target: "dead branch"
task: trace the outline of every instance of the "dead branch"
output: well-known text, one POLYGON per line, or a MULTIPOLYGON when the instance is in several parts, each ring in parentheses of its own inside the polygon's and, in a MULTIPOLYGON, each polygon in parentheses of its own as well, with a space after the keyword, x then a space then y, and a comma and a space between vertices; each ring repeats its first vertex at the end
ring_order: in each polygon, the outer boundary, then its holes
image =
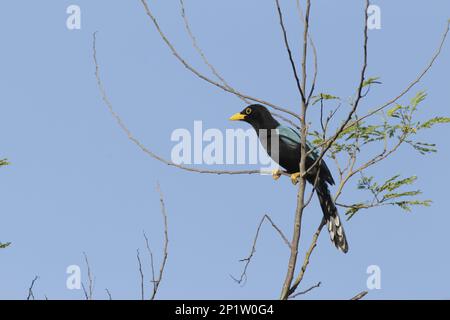
MULTIPOLYGON (((280 297, 283 300, 287 300, 289 296, 289 291, 293 279, 297 261, 299 244, 301 232, 301 226, 305 200, 305 196, 306 180, 305 175, 306 169, 307 147, 308 126, 306 120, 306 114, 308 106, 306 99, 302 95, 301 112, 300 117, 301 125, 300 164, 299 162, 300 176, 299 187, 297 195, 297 203, 295 213, 294 229, 291 244, 291 251, 287 270, 280 297)), ((303 46, 302 69, 303 77, 302 92, 305 92, 306 88, 306 66, 308 42, 309 17, 310 13, 311 4, 310 0, 307 0, 307 9, 305 13, 305 20, 303 46)))
MULTIPOLYGON (((246 104, 251 104, 251 101, 248 99, 238 94, 237 95, 237 90, 232 87, 219 72, 215 66, 209 61, 204 52, 199 45, 197 39, 192 30, 189 20, 187 16, 185 7, 184 0, 180 0, 181 14, 184 22, 185 28, 191 40, 193 46, 205 64, 210 70, 213 74, 229 91, 233 93, 246 104)), ((298 128, 298 125, 291 120, 284 116, 280 114, 275 112, 271 112, 272 115, 288 123, 292 126, 298 128)))
POLYGON ((108 288, 105 289, 105 290, 108 296, 108 299, 111 300, 112 300, 112 296, 108 288))
POLYGON ((143 232, 143 234, 146 244, 147 251, 150 257, 150 263, 152 275, 152 280, 153 290, 155 290, 155 286, 156 282, 155 279, 155 275, 154 260, 153 253, 150 247, 148 237, 147 237, 145 232, 143 232))
POLYGON ((87 289, 84 283, 82 281, 82 287, 85 297, 86 300, 92 300, 93 296, 94 284, 93 274, 92 274, 90 265, 87 254, 84 251, 83 254, 86 266, 87 266, 88 280, 87 289))
POLYGON ((240 262, 245 262, 245 264, 242 272, 239 278, 234 278, 236 277, 231 276, 233 280, 237 282, 238 284, 242 284, 247 278, 247 270, 252 259, 256 251, 256 246, 260 231, 261 227, 265 220, 269 221, 271 225, 276 231, 280 236, 287 246, 290 248, 290 242, 281 230, 273 221, 269 215, 265 214, 260 221, 257 228, 250 253, 246 258, 240 260, 240 262))
MULTIPOLYGON (((307 31, 309 42, 313 52, 314 67, 314 71, 313 80, 311 84, 311 88, 307 99, 307 105, 309 105, 310 101, 311 98, 314 92, 317 78, 318 71, 318 67, 317 50, 315 44, 308 28, 307 31)), ((304 27, 308 24, 309 24, 309 21, 306 21, 305 17, 301 8, 299 0, 296 0, 296 4, 299 15, 302 23, 304 27)))
POLYGON ((310 260, 311 255, 315 248, 317 244, 318 239, 321 232, 326 223, 326 219, 322 218, 321 222, 316 232, 314 233, 312 241, 308 250, 306 254, 299 274, 295 280, 292 286, 289 290, 288 295, 290 295, 294 294, 297 288, 300 284, 303 279, 305 273, 310 260))
MULTIPOLYGON (((99 90, 102 98, 110 113, 115 119, 119 126, 129 139, 145 153, 152 158, 161 162, 167 165, 175 167, 186 171, 207 174, 228 175, 251 174, 260 174, 264 173, 271 174, 271 172, 263 172, 260 170, 217 170, 201 169, 178 164, 164 158, 155 153, 146 147, 136 138, 133 135, 121 118, 115 111, 107 95, 100 77, 100 70, 97 58, 96 41, 96 32, 93 35, 93 57, 95 65, 95 74, 99 90)), ((283 172, 282 175, 288 175, 287 173, 283 172)))
POLYGON ((290 110, 280 107, 274 104, 267 101, 250 96, 242 93, 238 91, 233 91, 221 84, 207 77, 191 66, 178 52, 162 30, 156 18, 150 9, 146 0, 141 0, 141 2, 147 15, 151 20, 162 39, 166 44, 169 48, 174 56, 190 71, 195 75, 201 79, 227 92, 237 95, 241 96, 243 98, 257 102, 268 106, 276 110, 289 114, 294 117, 298 119, 298 115, 290 110))
POLYGON ((158 291, 159 286, 163 277, 168 255, 168 245, 169 241, 168 234, 168 228, 167 215, 165 203, 163 194, 160 187, 159 182, 157 185, 157 190, 159 194, 160 198, 161 212, 163 217, 164 223, 164 241, 163 258, 162 262, 160 266, 159 274, 154 283, 155 283, 153 290, 152 297, 151 295, 151 300, 154 300, 156 295, 158 291))
MULTIPOLYGON (((435 62, 440 55, 444 45, 450 29, 450 19, 447 24, 442 37, 439 45, 436 51, 427 65, 423 71, 419 74, 417 78, 412 81, 400 94, 388 101, 384 104, 365 115, 361 117, 358 121, 359 122, 375 114, 389 106, 395 103, 412 89, 415 85, 419 83, 432 67, 435 62)), ((349 128, 357 123, 350 124, 349 128)))
POLYGON ((360 300, 368 294, 368 291, 363 291, 359 293, 355 296, 350 299, 351 300, 360 300))
POLYGON ((144 300, 144 276, 142 268, 142 264, 141 262, 139 249, 137 249, 137 256, 138 266, 140 277, 141 300, 144 300))
POLYGON ((39 278, 39 276, 35 276, 30 285, 29 290, 28 288, 28 293, 27 300, 35 300, 35 297, 33 292, 33 288, 36 282, 39 278))
MULTIPOLYGON (((285 47, 288 54, 289 61, 292 69, 296 84, 302 100, 304 102, 306 102, 305 94, 301 84, 300 81, 296 68, 296 64, 295 64, 291 49, 290 48, 289 42, 286 29, 284 24, 282 11, 279 2, 279 0, 275 0, 275 2, 277 9, 279 19, 279 23, 282 30, 284 42, 285 47)), ((305 26, 307 25, 306 23, 305 26)))
POLYGON ((302 295, 304 295, 310 292, 311 291, 316 288, 319 288, 321 284, 321 282, 318 282, 318 283, 303 291, 297 293, 289 297, 289 299, 294 299, 299 296, 302 295))

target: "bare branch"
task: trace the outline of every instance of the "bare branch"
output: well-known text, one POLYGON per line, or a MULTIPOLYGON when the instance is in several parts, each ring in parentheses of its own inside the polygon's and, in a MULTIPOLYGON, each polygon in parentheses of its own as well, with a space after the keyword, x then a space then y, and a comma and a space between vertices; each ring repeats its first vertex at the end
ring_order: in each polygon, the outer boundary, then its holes
MULTIPOLYGON (((209 61, 204 52, 199 45, 196 37, 193 32, 188 19, 184 3, 184 0, 180 0, 181 11, 181 15, 185 24, 185 28, 188 34, 191 39, 193 46, 200 56, 205 64, 216 77, 229 91, 234 93, 237 97, 247 104, 251 104, 250 100, 236 93, 237 92, 224 78, 219 72, 215 66, 209 61)), ((275 112, 270 112, 273 116, 282 120, 288 123, 292 126, 298 128, 298 125, 291 120, 284 116, 280 114, 275 112)))
POLYGON ((139 249, 137 249, 137 258, 139 271, 140 277, 141 300, 144 300, 144 276, 142 268, 142 264, 141 262, 139 249))
MULTIPOLYGON (((406 94, 417 84, 421 81, 421 80, 428 72, 432 67, 435 62, 440 55, 444 45, 450 29, 450 20, 449 20, 444 31, 442 38, 438 47, 435 53, 432 57, 430 61, 423 71, 419 74, 417 78, 412 81, 400 94, 388 101, 384 104, 365 115, 361 117, 358 121, 359 122, 375 114, 396 102, 406 94)), ((351 123, 348 127, 355 125, 357 123, 351 123)))
MULTIPOLYGON (((269 174, 272 172, 263 172, 260 170, 217 170, 201 169, 187 166, 175 163, 160 156, 152 151, 146 147, 136 138, 133 135, 121 118, 115 111, 107 95, 100 77, 100 71, 97 59, 96 42, 96 32, 93 35, 93 57, 95 65, 95 75, 97 80, 97 84, 101 94, 102 98, 108 109, 110 113, 115 119, 119 126, 124 132, 130 140, 144 152, 152 158, 161 162, 167 165, 175 167, 186 171, 205 174, 229 175, 250 174, 261 174, 265 173, 269 174)), ((282 174, 287 175, 284 171, 282 174)))
POLYGON ((260 231, 261 227, 265 220, 270 221, 271 225, 277 232, 288 247, 290 248, 290 244, 288 239, 287 238, 281 230, 273 221, 269 215, 265 214, 260 221, 258 225, 251 250, 251 251, 248 257, 240 260, 240 262, 245 262, 245 264, 242 272, 238 280, 236 277, 231 276, 233 280, 240 284, 247 279, 247 270, 250 263, 256 251, 256 246, 260 231))
POLYGON ((321 284, 321 282, 319 282, 315 285, 314 285, 307 289, 303 291, 297 293, 289 297, 289 299, 293 299, 301 295, 304 295, 308 293, 314 289, 317 288, 319 288, 321 284))
POLYGON ((289 43, 286 29, 284 24, 283 17, 283 16, 279 2, 279 0, 275 0, 275 3, 277 8, 279 19, 279 23, 281 27, 283 35, 284 42, 288 55, 291 66, 297 87, 303 102, 306 102, 304 91, 300 82, 300 80, 297 72, 296 67, 292 53, 289 43))
POLYGON ((351 300, 359 300, 366 296, 368 293, 368 291, 363 291, 359 293, 355 296, 350 299, 351 300))
POLYGON ((318 71, 318 67, 317 50, 314 42, 309 30, 309 21, 306 21, 305 16, 304 18, 303 12, 300 5, 300 1, 298 0, 296 2, 298 12, 301 20, 304 26, 308 25, 307 32, 308 37, 310 45, 313 51, 314 69, 313 81, 312 82, 310 91, 308 95, 307 102, 306 104, 309 105, 310 100, 314 92, 317 78, 318 71))
POLYGON ((165 203, 163 194, 160 187, 159 182, 157 185, 157 190, 160 196, 160 198, 161 212, 163 217, 164 223, 164 240, 163 259, 160 267, 159 274, 154 283, 155 283, 153 291, 151 298, 151 300, 154 300, 156 295, 158 291, 159 286, 163 277, 168 255, 168 245, 169 241, 168 234, 168 228, 167 215, 165 203))
MULTIPOLYGON (((379 107, 371 111, 367 114, 361 117, 357 120, 350 123, 347 123, 344 129, 350 128, 358 124, 362 121, 371 116, 383 110, 389 106, 395 103, 412 89, 415 85, 419 83, 432 67, 437 59, 440 55, 447 38, 448 34, 450 30, 450 21, 448 21, 439 45, 431 59, 422 72, 418 76, 418 77, 411 82, 400 94, 390 100, 379 107)), ((316 148, 310 150, 310 152, 314 152, 318 148, 328 146, 325 150, 328 150, 330 145, 331 146, 338 137, 342 130, 338 130, 333 136, 316 146, 316 148)), ((323 157, 322 153, 320 157, 323 157)))
POLYGON ((155 290, 155 286, 156 282, 155 279, 155 275, 154 260, 153 253, 150 247, 148 237, 147 237, 145 232, 143 232, 143 235, 145 239, 146 245, 147 250, 150 257, 151 270, 152 274, 152 280, 153 290, 155 290))
MULTIPOLYGON (((185 24, 185 28, 188 34, 191 39, 193 46, 200 56, 205 64, 223 85, 233 93, 236 94, 236 90, 229 85, 228 83, 212 64, 210 63, 205 54, 198 44, 197 39, 193 33, 187 16, 185 7, 184 0, 180 0, 181 11, 181 15, 185 24)), ((239 95, 235 95, 239 98, 246 103, 249 104, 249 100, 239 95)))
POLYGON ((105 289, 105 290, 108 296, 108 299, 111 300, 112 300, 112 296, 108 288, 105 289))
MULTIPOLYGON (((300 178, 297 196, 297 203, 295 212, 294 229, 292 237, 290 259, 289 257, 288 267, 282 289, 280 299, 287 300, 289 296, 289 292, 293 279, 297 262, 299 243, 300 242, 302 218, 305 200, 306 180, 305 175, 306 169, 307 147, 308 126, 306 120, 306 114, 308 106, 307 101, 302 97, 300 120, 301 124, 300 162, 299 164, 300 178)), ((306 67, 308 39, 309 19, 311 4, 310 0, 307 0, 307 9, 305 15, 305 20, 303 46, 302 70, 303 74, 302 92, 305 92, 306 88, 306 67)))
POLYGON ((38 276, 35 276, 31 283, 30 288, 29 286, 27 300, 35 300, 35 297, 33 292, 33 288, 36 282, 39 278, 38 276))
POLYGON ((90 266, 90 265, 87 254, 84 252, 83 251, 84 260, 85 258, 85 263, 87 267, 88 277, 88 288, 87 290, 83 282, 82 285, 86 300, 92 300, 93 296, 94 285, 94 281, 90 266))
POLYGON ((162 30, 156 18, 151 11, 146 0, 141 0, 147 15, 150 18, 161 37, 176 58, 190 71, 198 77, 203 80, 221 89, 246 99, 254 101, 268 106, 279 111, 284 112, 298 118, 297 114, 287 109, 278 106, 271 103, 267 101, 256 98, 239 92, 235 90, 234 91, 219 83, 207 77, 194 68, 184 59, 181 56, 170 41, 168 39, 162 30))
POLYGON ((317 244, 318 239, 321 232, 326 223, 326 219, 323 217, 319 226, 316 232, 314 233, 312 241, 308 250, 305 256, 299 275, 298 275, 289 291, 288 295, 291 295, 295 293, 295 291, 303 279, 305 273, 310 260, 311 255, 315 248, 317 244))
MULTIPOLYGON (((333 136, 321 145, 323 146, 320 154, 317 158, 313 165, 310 166, 306 173, 310 172, 314 168, 321 162, 325 154, 331 147, 341 134, 353 117, 357 110, 360 102, 363 97, 362 91, 363 93, 364 84, 368 62, 368 9, 370 5, 370 1, 366 0, 364 15, 364 19, 363 46, 363 61, 360 73, 360 77, 359 84, 357 89, 356 98, 354 102, 351 110, 348 114, 347 117, 333 136)), ((308 153, 308 155, 312 153, 316 149, 311 149, 308 153)))

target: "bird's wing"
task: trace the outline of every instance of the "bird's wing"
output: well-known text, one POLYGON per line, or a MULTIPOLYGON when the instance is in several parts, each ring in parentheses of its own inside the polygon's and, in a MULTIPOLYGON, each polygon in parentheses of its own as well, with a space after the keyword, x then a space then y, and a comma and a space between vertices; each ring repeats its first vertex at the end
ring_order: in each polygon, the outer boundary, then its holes
MULTIPOLYGON (((300 145, 301 141, 301 137, 298 131, 292 128, 285 126, 280 125, 277 128, 280 139, 290 147, 294 149, 298 147, 300 145)), ((307 142, 307 147, 308 151, 314 149, 314 147, 308 140, 307 142)), ((315 151, 310 154, 310 155, 313 159, 317 159, 318 155, 315 151)))

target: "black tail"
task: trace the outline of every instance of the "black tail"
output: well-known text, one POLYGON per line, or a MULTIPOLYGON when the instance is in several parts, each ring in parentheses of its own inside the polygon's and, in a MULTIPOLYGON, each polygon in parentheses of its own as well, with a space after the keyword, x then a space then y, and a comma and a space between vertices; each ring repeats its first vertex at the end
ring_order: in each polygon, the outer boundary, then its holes
POLYGON ((330 235, 331 240, 338 249, 347 254, 348 249, 348 245, 345 233, 341 222, 339 216, 337 209, 333 201, 328 188, 326 182, 319 182, 316 188, 317 193, 322 210, 327 223, 327 227, 330 235))

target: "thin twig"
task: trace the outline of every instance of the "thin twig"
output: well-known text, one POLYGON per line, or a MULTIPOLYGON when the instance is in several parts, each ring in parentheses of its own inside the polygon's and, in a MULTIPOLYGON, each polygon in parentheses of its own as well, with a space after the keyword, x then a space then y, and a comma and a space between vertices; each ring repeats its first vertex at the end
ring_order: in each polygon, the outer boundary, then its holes
MULTIPOLYGON (((210 70, 213 74, 229 91, 234 93, 236 97, 240 99, 247 104, 251 104, 250 100, 238 94, 236 90, 231 86, 219 72, 215 66, 209 61, 204 52, 199 45, 197 39, 192 30, 189 20, 187 16, 185 7, 184 0, 180 0, 181 14, 184 22, 185 28, 192 42, 192 44, 195 49, 205 64, 210 70)), ((275 112, 270 112, 273 116, 282 120, 288 123, 294 127, 298 128, 298 125, 291 120, 284 116, 280 114, 275 112)))
POLYGON ((302 295, 304 295, 310 292, 311 291, 316 288, 319 288, 321 284, 321 282, 318 282, 318 283, 303 291, 297 293, 289 297, 289 299, 294 299, 299 296, 302 295))
POLYGON ((279 19, 279 23, 282 30, 285 47, 287 51, 289 59, 295 80, 296 84, 302 100, 304 102, 306 102, 305 94, 303 89, 297 72, 296 67, 291 49, 290 48, 289 42, 285 25, 284 24, 282 11, 279 2, 279 0, 275 0, 275 2, 277 9, 279 19))
POLYGON ((85 263, 87 267, 88 279, 88 287, 87 291, 86 288, 84 284, 82 282, 82 285, 86 300, 92 300, 93 296, 94 286, 94 281, 93 276, 87 254, 84 252, 83 251, 84 260, 85 258, 85 263))
POLYGON ((111 300, 112 300, 112 296, 108 288, 105 289, 105 290, 108 296, 108 299, 111 300))
POLYGON ((145 238, 146 246, 147 250, 150 257, 150 263, 152 275, 152 280, 153 290, 155 290, 155 285, 156 281, 155 280, 155 275, 154 260, 153 253, 150 247, 148 237, 147 237, 145 232, 143 232, 144 240, 145 238))
POLYGON ((39 278, 39 276, 35 276, 31 283, 30 288, 29 286, 27 300, 35 300, 35 297, 33 292, 33 288, 36 282, 39 278))
POLYGON ((141 0, 141 2, 144 7, 146 14, 150 18, 162 39, 166 44, 169 48, 174 56, 190 71, 195 75, 201 79, 227 92, 237 95, 241 96, 243 98, 257 102, 268 106, 279 111, 284 112, 298 118, 297 114, 287 109, 278 106, 274 104, 264 100, 260 99, 247 95, 235 90, 233 91, 221 84, 207 77, 194 68, 183 58, 181 56, 167 37, 162 30, 156 18, 151 11, 146 0, 141 0))
MULTIPOLYGON (((388 101, 384 104, 365 115, 358 119, 358 123, 365 119, 375 114, 396 102, 406 94, 417 84, 421 81, 421 80, 428 72, 432 67, 435 62, 441 53, 450 29, 450 19, 447 24, 442 37, 439 45, 435 53, 432 57, 430 61, 423 71, 419 74, 417 78, 410 83, 400 94, 388 101)), ((357 123, 351 123, 349 127, 354 125, 357 123)))
MULTIPOLYGON (((364 19, 363 46, 363 61, 360 73, 360 77, 358 87, 357 86, 356 98, 349 113, 348 113, 347 117, 333 136, 321 145, 323 146, 320 154, 315 161, 309 168, 306 172, 306 174, 318 165, 322 160, 325 154, 331 147, 338 138, 342 132, 346 129, 348 124, 351 120, 356 112, 359 106, 360 102, 363 97, 362 93, 364 86, 365 77, 368 64, 368 9, 370 5, 370 1, 366 0, 364 15, 364 19)), ((313 149, 308 151, 308 155, 315 151, 313 149)))
MULTIPOLYGON (((395 103, 410 91, 414 86, 420 82, 423 77, 427 74, 434 64, 437 59, 440 55, 447 38, 450 28, 450 21, 448 21, 440 42, 439 45, 431 59, 424 69, 410 84, 398 95, 387 102, 371 111, 367 114, 361 117, 356 121, 347 124, 344 129, 348 129, 358 124, 367 118, 383 110, 389 106, 395 103)), ((314 148, 309 151, 309 153, 316 151, 319 148, 326 146, 331 146, 334 142, 339 136, 342 131, 340 129, 328 139, 319 144, 314 148)))
MULTIPOLYGON (((306 31, 308 36, 309 42, 313 52, 314 70, 313 80, 311 84, 311 88, 307 99, 307 105, 309 105, 310 101, 311 98, 314 92, 317 79, 318 69, 318 65, 317 50, 315 44, 311 35, 308 27, 307 31, 306 31)), ((301 20, 304 27, 308 24, 309 26, 309 21, 306 21, 305 16, 304 16, 300 5, 300 1, 298 0, 296 2, 298 12, 301 20)))
POLYGON ((168 228, 167 215, 165 203, 163 194, 160 187, 159 182, 157 185, 157 190, 159 194, 160 198, 161 212, 163 217, 164 223, 164 240, 163 257, 159 272, 159 274, 155 281, 155 284, 151 298, 151 300, 154 300, 156 295, 158 291, 159 286, 163 277, 168 255, 168 245, 169 241, 168 234, 168 228))
MULTIPOLYGON (((93 35, 93 57, 95 65, 95 73, 97 84, 101 94, 101 96, 108 109, 110 113, 115 119, 119 126, 129 139, 145 153, 154 159, 159 161, 167 165, 175 167, 186 171, 205 174, 229 175, 250 174, 257 174, 266 173, 259 170, 217 170, 201 169, 187 166, 175 163, 160 156, 152 151, 146 147, 136 138, 133 135, 121 118, 115 111, 107 95, 100 77, 100 69, 98 64, 96 46, 96 32, 93 35)), ((287 175, 287 173, 283 172, 282 175, 287 175)))
POLYGON ((359 293, 355 296, 350 299, 351 300, 360 300, 368 294, 368 291, 363 291, 359 293))
POLYGON ((237 278, 233 276, 231 276, 232 279, 239 284, 242 284, 247 278, 247 270, 252 259, 256 251, 256 247, 257 241, 259 237, 260 230, 265 220, 270 221, 271 225, 277 232, 288 247, 290 248, 290 242, 281 230, 273 221, 269 215, 265 214, 264 215, 258 225, 255 235, 250 253, 246 258, 240 260, 240 262, 245 262, 245 264, 242 272, 239 278, 237 278))
POLYGON ((321 232, 326 223, 326 221, 325 217, 323 217, 319 226, 315 233, 314 233, 312 241, 304 259, 303 264, 299 273, 292 286, 289 290, 288 296, 289 295, 291 295, 295 293, 295 291, 303 279, 304 275, 309 264, 310 259, 311 255, 315 248, 317 244, 318 239, 321 232))
POLYGON ((137 256, 138 266, 140 277, 141 300, 144 300, 144 276, 142 268, 142 264, 141 262, 139 249, 137 249, 137 256))

